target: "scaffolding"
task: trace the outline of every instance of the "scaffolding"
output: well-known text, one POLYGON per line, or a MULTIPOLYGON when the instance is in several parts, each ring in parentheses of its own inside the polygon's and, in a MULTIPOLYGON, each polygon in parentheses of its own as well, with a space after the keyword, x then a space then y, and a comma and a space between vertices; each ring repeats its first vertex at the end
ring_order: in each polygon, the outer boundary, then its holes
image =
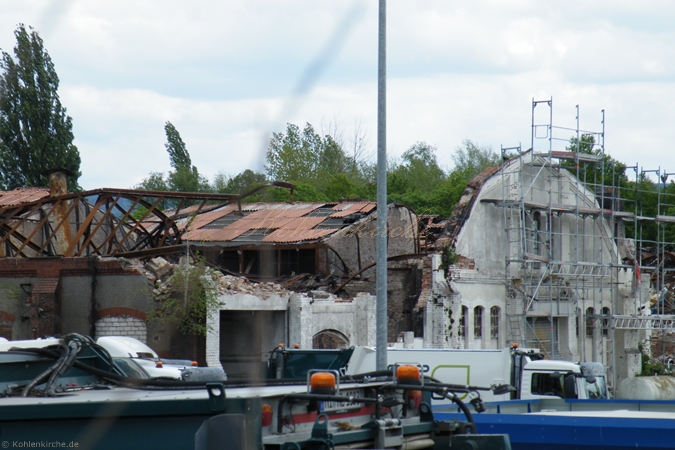
MULTIPOLYGON (((605 118, 601 111, 600 131, 581 129, 578 105, 574 127, 560 127, 553 124, 553 99, 532 101, 531 147, 524 152, 521 147, 502 147, 502 199, 494 202, 502 207, 506 239, 505 263, 506 309, 509 337, 524 346, 541 348, 552 360, 576 353, 585 361, 602 361, 608 368, 612 380, 616 377, 614 329, 620 323, 620 330, 632 323, 635 330, 642 329, 648 324, 661 324, 673 319, 665 314, 675 314, 675 185, 666 183, 672 174, 661 169, 645 170, 637 165, 625 166, 609 158, 605 152, 605 118), (640 295, 648 287, 653 293, 649 304, 643 304, 640 295), (645 312, 665 317, 651 321, 637 318, 645 312), (656 184, 650 180, 651 173, 657 178, 656 184), (636 318, 631 323, 626 317, 636 318)), ((666 351, 665 337, 675 334, 670 328, 654 325, 666 351)), ((675 339, 669 348, 675 354, 675 339)))

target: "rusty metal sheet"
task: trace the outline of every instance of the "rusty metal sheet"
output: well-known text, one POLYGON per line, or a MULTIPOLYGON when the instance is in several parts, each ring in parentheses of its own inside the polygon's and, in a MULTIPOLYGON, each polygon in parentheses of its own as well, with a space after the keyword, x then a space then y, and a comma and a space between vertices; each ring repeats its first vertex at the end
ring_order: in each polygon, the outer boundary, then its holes
MULTIPOLYGON (((285 211, 291 211, 304 210, 308 209, 312 210, 320 207, 326 205, 326 203, 300 202, 295 203, 254 203, 242 204, 242 209, 245 211, 276 210, 285 211)), ((293 213, 289 213, 288 215, 295 214, 293 213)))
POLYGON ((249 230, 241 229, 231 229, 227 230, 223 229, 205 229, 201 230, 197 230, 188 232, 183 236, 183 241, 194 241, 217 242, 226 242, 234 239, 249 230))
POLYGON ((296 219, 285 217, 275 217, 255 218, 245 217, 237 222, 228 226, 228 228, 243 228, 247 230, 254 229, 273 229, 285 228, 287 224, 296 219))
POLYGON ((267 207, 256 208, 252 211, 255 211, 246 217, 251 218, 262 218, 283 217, 292 218, 301 217, 319 208, 325 204, 323 203, 312 203, 290 204, 284 204, 272 203, 264 205, 267 207))
POLYGON ((325 221, 327 217, 326 216, 318 217, 305 217, 307 216, 293 219, 282 228, 286 229, 309 230, 315 227, 325 221))
POLYGON ((355 213, 361 212, 367 214, 375 210, 377 206, 375 202, 342 202, 332 207, 336 212, 332 213, 329 217, 345 217, 355 213))
POLYGON ((269 233, 261 241, 267 243, 298 242, 315 240, 334 233, 339 227, 334 228, 314 229, 329 217, 343 217, 359 212, 367 213, 376 208, 376 204, 372 202, 344 202, 339 204, 327 203, 297 203, 293 204, 279 203, 266 203, 244 204, 241 209, 249 214, 220 229, 212 229, 200 228, 212 223, 225 215, 222 209, 218 212, 206 213, 200 216, 192 224, 190 232, 183 237, 187 240, 218 241, 225 242, 230 241, 252 230, 269 230, 269 233), (336 212, 329 216, 307 216, 312 212, 323 207, 332 207, 336 212), (208 216, 202 220, 201 216, 208 216))
POLYGON ((329 235, 337 231, 337 229, 318 229, 314 230, 296 229, 281 229, 273 232, 264 238, 263 238, 262 242, 267 243, 287 243, 309 241, 315 240, 329 235))
POLYGON ((237 204, 229 204, 222 208, 197 215, 193 221, 190 226, 190 230, 196 230, 200 228, 237 210, 237 204))
POLYGON ((0 206, 12 206, 39 200, 49 196, 49 188, 28 187, 26 188, 18 188, 11 191, 0 191, 0 206))

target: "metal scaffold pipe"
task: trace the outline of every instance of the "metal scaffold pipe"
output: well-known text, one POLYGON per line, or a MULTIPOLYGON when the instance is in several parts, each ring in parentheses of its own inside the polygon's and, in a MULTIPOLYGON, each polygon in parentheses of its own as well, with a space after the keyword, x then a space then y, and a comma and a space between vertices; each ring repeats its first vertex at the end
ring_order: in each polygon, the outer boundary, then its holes
POLYGON ((376 294, 377 298, 376 311, 376 322, 377 326, 376 337, 376 370, 384 370, 387 366, 387 215, 387 184, 386 127, 386 0, 379 0, 378 79, 378 109, 377 156, 377 245, 376 294))

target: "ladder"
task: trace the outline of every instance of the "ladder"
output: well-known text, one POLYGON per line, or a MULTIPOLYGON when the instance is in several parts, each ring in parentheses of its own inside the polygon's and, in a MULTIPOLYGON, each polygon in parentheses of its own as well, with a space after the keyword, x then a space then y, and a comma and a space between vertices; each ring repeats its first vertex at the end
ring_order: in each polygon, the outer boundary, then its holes
POLYGON ((523 316, 508 315, 510 334, 511 340, 520 344, 524 344, 525 338, 522 327, 523 316))

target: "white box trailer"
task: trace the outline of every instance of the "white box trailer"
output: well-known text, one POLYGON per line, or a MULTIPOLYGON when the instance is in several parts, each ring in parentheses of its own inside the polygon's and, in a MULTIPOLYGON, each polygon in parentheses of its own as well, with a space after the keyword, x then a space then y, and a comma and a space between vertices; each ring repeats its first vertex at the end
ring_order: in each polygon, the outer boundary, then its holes
MULTIPOLYGON (((481 391, 481 400, 490 402, 517 399, 531 399, 551 397, 587 399, 609 398, 606 381, 606 372, 600 363, 575 363, 567 361, 543 360, 537 349, 407 349, 389 348, 387 354, 388 366, 407 363, 421 365, 424 374, 448 384, 479 386, 484 387, 507 384, 516 388, 513 394, 496 395, 490 391, 481 391)), ((347 374, 365 373, 375 370, 376 355, 374 348, 356 347, 347 367, 347 374)))
MULTIPOLYGON (((480 350, 460 349, 389 349, 387 353, 389 365, 404 363, 417 363, 422 365, 423 373, 444 383, 487 387, 494 385, 512 384, 511 377, 511 355, 509 349, 484 349, 480 350)), ((511 399, 511 394, 495 395, 490 391, 482 391, 481 398, 485 401, 498 401, 511 399)))

